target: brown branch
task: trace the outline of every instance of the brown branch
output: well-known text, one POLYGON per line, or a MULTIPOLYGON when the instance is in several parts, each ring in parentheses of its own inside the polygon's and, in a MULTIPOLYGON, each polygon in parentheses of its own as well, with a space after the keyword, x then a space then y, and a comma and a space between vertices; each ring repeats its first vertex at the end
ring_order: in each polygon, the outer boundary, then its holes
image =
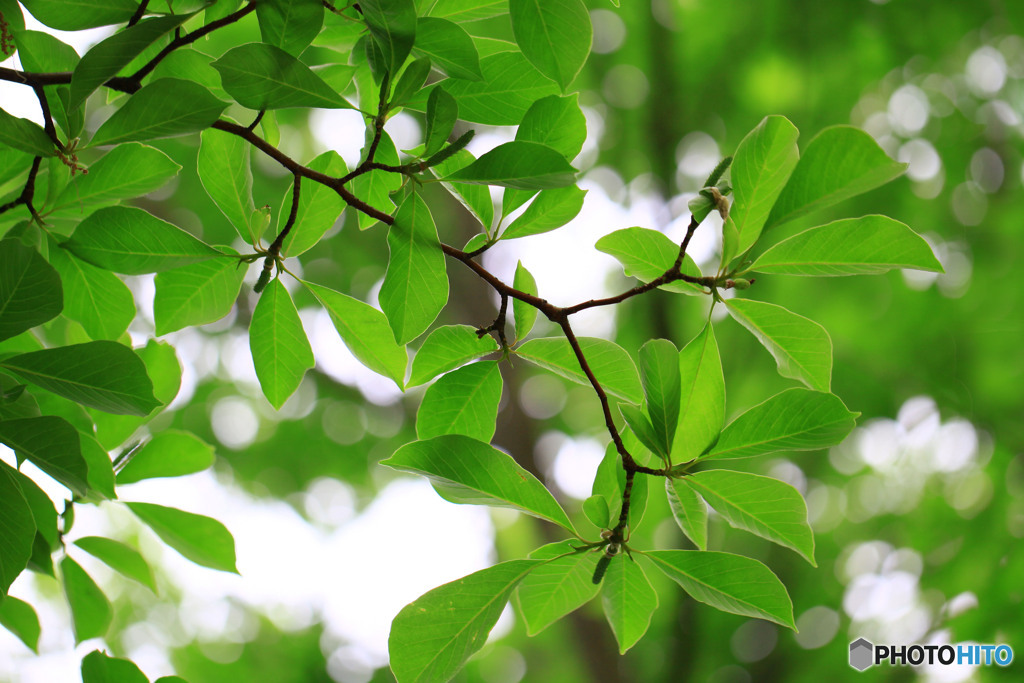
POLYGON ((142 0, 137 10, 129 20, 125 28, 130 28, 140 21, 146 13, 149 2, 149 0, 142 0))
POLYGON ((17 198, 1 206, 0 207, 0 214, 12 209, 23 204, 27 207, 30 213, 37 221, 41 221, 32 203, 34 196, 35 183, 40 166, 42 157, 36 156, 33 160, 28 177, 21 193, 17 198))

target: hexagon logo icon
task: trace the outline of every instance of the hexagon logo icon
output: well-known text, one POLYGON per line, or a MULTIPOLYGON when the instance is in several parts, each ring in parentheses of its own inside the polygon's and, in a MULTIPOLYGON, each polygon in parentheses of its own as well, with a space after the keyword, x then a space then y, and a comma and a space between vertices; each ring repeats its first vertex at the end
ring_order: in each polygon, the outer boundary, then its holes
POLYGON ((862 637, 850 643, 849 650, 849 665, 861 672, 873 665, 873 644, 862 637))

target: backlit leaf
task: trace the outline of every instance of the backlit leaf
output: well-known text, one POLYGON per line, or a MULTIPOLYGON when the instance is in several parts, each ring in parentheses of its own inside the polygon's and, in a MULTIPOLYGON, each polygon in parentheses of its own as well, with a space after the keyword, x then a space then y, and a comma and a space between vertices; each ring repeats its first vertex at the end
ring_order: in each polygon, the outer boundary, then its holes
POLYGON ((192 81, 174 78, 162 78, 145 85, 101 125, 90 142, 91 146, 109 145, 131 141, 141 141, 176 136, 200 131, 210 127, 218 118, 227 105, 200 85, 192 81))
POLYGON ((428 388, 424 395, 416 416, 416 427, 417 437, 422 440, 446 434, 462 434, 487 443, 494 437, 498 407, 502 392, 502 378, 496 362, 484 361, 465 366, 444 375, 428 388))
POLYGON ((718 436, 725 420, 725 385, 719 351, 712 324, 708 321, 703 331, 681 350, 678 357, 681 386, 678 423, 674 433, 672 455, 674 462, 686 462, 700 455, 718 436))
POLYGON ((95 536, 77 538, 75 545, 100 560, 119 573, 140 583, 156 592, 156 585, 152 569, 140 553, 133 548, 113 539, 95 536))
POLYGON ((0 240, 0 341, 16 336, 29 329, 46 322, 59 314, 64 306, 61 279, 57 271, 35 250, 12 239, 0 240))
MULTIPOLYGON (((643 392, 636 367, 626 351, 612 342, 603 339, 579 337, 579 345, 589 366, 605 391, 614 396, 638 405, 643 401, 643 392)), ((589 386, 589 381, 568 341, 563 337, 530 339, 515 350, 516 355, 574 382, 589 386)))
POLYGON ((18 454, 19 460, 27 459, 76 494, 83 495, 89 491, 87 463, 82 457, 79 434, 71 424, 62 418, 53 416, 41 416, 29 418, 0 421, 0 441, 18 454))
POLYGON ((154 314, 156 335, 162 335, 183 328, 211 323, 223 318, 229 314, 238 297, 247 268, 236 260, 227 258, 217 258, 198 262, 157 273, 155 280, 154 314))
POLYGON ((137 517, 154 531, 165 543, 196 564, 218 570, 236 573, 234 540, 229 531, 219 522, 211 518, 187 512, 174 508, 145 503, 134 502, 126 504, 137 517))
POLYGON ((158 477, 176 477, 202 471, 213 465, 215 455, 213 447, 191 432, 172 429, 168 429, 156 433, 153 438, 135 451, 129 461, 117 475, 117 483, 121 485, 158 477))
POLYGON ((530 559, 551 560, 535 567, 519 585, 516 594, 516 602, 526 626, 528 635, 534 636, 559 619, 574 611, 595 597, 601 586, 593 584, 592 579, 599 554, 594 552, 573 552, 573 541, 564 541, 543 546, 530 554, 530 559))
POLYGON ((231 49, 211 65, 220 72, 224 89, 242 106, 256 110, 296 107, 327 108, 352 108, 350 104, 336 92, 307 66, 280 48, 264 43, 249 43, 231 49))
POLYGON ((441 326, 431 332, 417 352, 413 360, 409 386, 414 386, 425 383, 434 377, 474 359, 498 350, 498 344, 490 334, 478 335, 472 327, 465 325, 441 326))
POLYGON ((557 151, 539 143, 515 141, 504 143, 482 155, 479 159, 446 178, 450 182, 493 185, 531 190, 563 187, 574 183, 576 171, 557 151))
MULTIPOLYGON (((595 245, 597 250, 611 255, 622 263, 626 276, 637 278, 646 283, 661 276, 674 264, 680 248, 661 232, 647 228, 633 227, 615 231, 599 239, 595 245)), ((675 281, 660 286, 661 289, 688 294, 699 294, 705 292, 701 286, 683 281, 675 281)), ((681 273, 696 277, 702 274, 690 256, 686 254, 681 267, 681 273)))
POLYGON ((106 634, 113 616, 112 606, 100 588, 82 567, 69 556, 65 556, 60 565, 64 593, 71 609, 72 623, 76 644, 92 638, 102 637, 106 634))
POLYGON ((592 34, 589 12, 582 0, 510 0, 509 10, 516 41, 525 55, 541 73, 555 81, 565 91, 578 74, 590 53, 592 34))
POLYGON ((619 645, 619 653, 623 654, 635 645, 647 630, 652 616, 659 603, 657 595, 639 564, 624 554, 613 557, 603 580, 602 603, 606 617, 619 645))
POLYGON ((291 297, 279 278, 274 278, 261 295, 252 316, 249 333, 250 347, 257 376, 264 394, 275 408, 279 409, 298 387, 307 369, 312 368, 315 362, 313 352, 291 297))

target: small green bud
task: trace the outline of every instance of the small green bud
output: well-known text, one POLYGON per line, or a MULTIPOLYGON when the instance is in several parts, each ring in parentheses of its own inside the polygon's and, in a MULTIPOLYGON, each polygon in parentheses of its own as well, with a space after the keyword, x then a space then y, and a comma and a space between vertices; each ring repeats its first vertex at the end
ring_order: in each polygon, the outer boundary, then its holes
POLYGON ((739 290, 743 290, 748 289, 753 281, 741 278, 736 279, 728 279, 725 284, 727 288, 734 288, 739 290))

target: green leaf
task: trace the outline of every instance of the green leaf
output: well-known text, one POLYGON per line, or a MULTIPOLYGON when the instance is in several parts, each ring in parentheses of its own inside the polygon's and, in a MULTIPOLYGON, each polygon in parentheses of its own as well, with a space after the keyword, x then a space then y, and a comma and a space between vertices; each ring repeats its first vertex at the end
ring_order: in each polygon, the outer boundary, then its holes
POLYGON ((454 98, 442 87, 434 87, 428 98, 426 113, 426 126, 424 138, 425 142, 423 157, 429 157, 439 151, 444 146, 451 134, 455 123, 458 117, 458 105, 454 98))
POLYGON ((307 66, 280 48, 264 43, 248 43, 232 49, 211 64, 220 72, 223 87, 234 100, 245 107, 256 110, 296 107, 311 108, 352 108, 352 106, 307 66))
MULTIPOLYGON (((636 367, 626 351, 612 342, 603 339, 582 337, 578 339, 583 354, 601 386, 611 395, 638 405, 643 401, 643 393, 636 367)), ((568 341, 563 337, 531 339, 518 347, 514 352, 525 359, 576 383, 589 386, 590 383, 568 341)))
POLYGON ((502 15, 507 13, 507 0, 417 0, 418 6, 418 12, 422 15, 445 17, 458 22, 470 22, 502 15))
POLYGON ((29 648, 38 655, 38 642, 41 630, 38 618, 35 611, 30 604, 11 596, 6 596, 0 603, 0 624, 17 637, 29 648))
POLYGON ((516 592, 516 602, 530 637, 536 635, 558 620, 577 609, 595 597, 601 587, 591 582, 599 554, 592 552, 573 552, 573 541, 563 541, 542 546, 530 554, 531 559, 551 560, 535 567, 527 577, 520 583, 516 592))
POLYGON ((823 130, 808 144, 783 191, 778 198, 765 225, 767 229, 871 190, 901 175, 906 170, 906 164, 896 162, 889 158, 874 139, 864 131, 848 126, 834 126, 823 130))
POLYGON ((611 514, 609 508, 607 499, 602 495, 592 495, 583 501, 582 509, 587 519, 597 527, 603 529, 611 527, 611 514))
POLYGON ((37 541, 41 539, 47 556, 52 549, 56 549, 60 542, 60 536, 58 530, 58 516, 53 503, 47 494, 30 478, 19 471, 11 469, 9 471, 20 485, 21 491, 31 510, 36 531, 37 541))
POLYGON ((626 423, 634 434, 647 449, 657 454, 667 461, 668 457, 668 448, 657 436, 649 418, 640 408, 630 404, 620 404, 619 409, 626 423))
POLYGON ((671 448, 679 419, 681 390, 680 377, 680 359, 679 352, 671 341, 660 339, 647 341, 640 349, 639 356, 641 377, 643 385, 647 412, 654 437, 658 447, 650 449, 667 455, 671 452, 671 448))
POLYGON ((0 549, 0 604, 5 603, 8 589, 17 577, 25 568, 32 554, 33 543, 36 536, 36 528, 32 511, 23 493, 17 477, 19 473, 4 462, 0 462, 0 549))
POLYGON ((389 263, 379 295, 380 306, 387 317, 394 334, 394 339, 400 344, 405 344, 422 334, 438 315, 448 300, 448 282, 445 260, 434 223, 427 204, 414 192, 400 206, 388 231, 389 263))
POLYGON ((649 627, 651 618, 659 603, 657 595, 639 564, 629 557, 622 554, 612 558, 603 582, 602 601, 604 612, 619 645, 619 653, 623 654, 636 644, 649 627))
POLYGON ((497 414, 502 391, 502 378, 496 362, 484 361, 465 366, 446 374, 426 390, 417 413, 416 422, 417 437, 422 440, 447 434, 462 434, 487 443, 494 437, 497 414))
POLYGON ((684 480, 668 478, 665 482, 666 493, 674 519, 683 532, 700 551, 707 551, 708 515, 707 506, 694 490, 687 486, 684 480))
POLYGON ((558 152, 542 144, 530 142, 514 141, 502 144, 487 152, 474 162, 449 176, 444 180, 478 184, 495 185, 530 190, 563 187, 574 183, 576 171, 558 152))
POLYGON ((0 421, 0 441, 17 453, 20 460, 27 459, 76 494, 85 495, 89 489, 87 465, 81 454, 79 434, 71 424, 62 418, 50 416, 0 421))
POLYGON ((441 68, 449 77, 477 81, 482 78, 479 55, 471 37, 461 26, 446 19, 430 17, 420 17, 417 22, 414 48, 417 53, 421 53, 429 57, 434 65, 441 68))
POLYGON ((361 301, 322 286, 304 282, 328 312, 335 327, 345 344, 355 357, 368 368, 393 380, 400 389, 404 388, 404 380, 408 359, 405 347, 396 343, 384 313, 361 301))
POLYGON ((206 192, 242 238, 247 237, 250 218, 255 210, 252 194, 253 178, 250 163, 250 144, 240 137, 215 129, 202 130, 197 162, 199 178, 206 192))
MULTIPOLYGON (((634 277, 646 283, 659 277, 672 267, 679 252, 679 246, 661 232, 646 228, 632 227, 615 231, 599 239, 595 245, 597 250, 615 257, 623 266, 625 274, 630 277, 634 277)), ((687 294, 701 294, 705 291, 701 286, 683 281, 676 281, 659 286, 664 290, 687 294)), ((702 274, 690 256, 686 254, 681 267, 681 273, 696 277, 702 274)))
POLYGON ((56 156, 57 151, 53 142, 41 126, 27 119, 16 117, 0 108, 0 145, 5 145, 28 153, 32 155, 45 157, 56 156))
POLYGON ((138 141, 177 136, 200 131, 210 127, 228 105, 212 95, 209 91, 193 81, 173 78, 162 78, 145 85, 101 125, 91 141, 89 146, 111 145, 129 141, 138 141))
POLYGON ((539 71, 560 85, 564 92, 581 70, 589 55, 592 42, 592 29, 589 13, 582 0, 510 0, 509 9, 512 25, 516 40, 524 54, 539 71))
POLYGON ((148 526, 168 545, 193 562, 205 567, 228 572, 236 573, 234 540, 229 531, 219 522, 211 518, 173 508, 146 503, 131 502, 126 504, 137 517, 148 526))
POLYGON ((706 457, 725 458, 751 457, 780 450, 813 450, 830 447, 839 443, 852 431, 858 414, 850 412, 838 397, 832 394, 816 392, 801 388, 793 388, 777 394, 740 415, 723 430, 720 438, 706 457))
POLYGON ((152 478, 182 476, 202 471, 212 466, 215 457, 214 448, 193 433, 174 429, 159 431, 150 441, 134 452, 130 460, 117 475, 117 483, 121 485, 152 478))
POLYGON ((737 242, 733 254, 743 254, 757 241, 766 220, 798 161, 799 153, 796 142, 800 132, 783 116, 767 116, 743 140, 738 147, 731 165, 731 178, 734 200, 728 216, 736 230, 737 242))
POLYGON ((69 109, 75 109, 81 106, 91 94, 130 63, 148 47, 170 31, 178 27, 192 16, 191 14, 178 14, 146 19, 101 41, 89 49, 76 66, 71 76, 69 109))
POLYGON ((498 350, 498 344, 490 334, 478 335, 475 329, 466 325, 452 325, 439 327, 430 333, 414 357, 408 386, 414 386, 425 383, 440 374, 453 369, 470 361, 498 350))
POLYGON ((751 332, 776 360, 779 374, 785 377, 796 379, 813 389, 826 392, 830 391, 832 363, 832 342, 826 330, 817 323, 777 305, 746 299, 731 299, 725 302, 731 316, 751 332))
POLYGON ((513 590, 541 562, 537 560, 514 560, 495 565, 429 591, 402 609, 393 621, 389 641, 390 665, 398 683, 431 683, 450 680, 462 667, 467 659, 484 645, 488 634, 497 621, 513 590))
POLYGON ((778 243, 761 255, 750 269, 758 272, 820 276, 834 276, 882 273, 894 268, 909 268, 937 272, 945 272, 926 241, 903 223, 881 215, 870 215, 862 217, 840 220, 802 232, 778 243))
POLYGON ((575 184, 566 187, 541 191, 524 212, 509 225, 501 235, 501 239, 512 239, 539 234, 561 227, 576 217, 582 208, 587 191, 581 190, 575 184))
POLYGON ((11 41, 8 36, 11 34, 17 35, 24 31, 25 27, 24 18, 21 8, 16 0, 0 0, 0 12, 6 25, 4 28, 5 38, 0 45, 0 60, 5 60, 14 54, 18 49, 17 41, 11 41))
POLYGON ((82 659, 81 670, 83 683, 148 683, 148 679, 134 663, 126 659, 113 658, 98 650, 90 653, 82 659))
POLYGON ((426 440, 412 442, 398 449, 394 455, 380 463, 396 470, 415 473, 430 478, 445 499, 455 503, 476 504, 513 508, 553 522, 574 533, 572 525, 564 511, 545 486, 508 455, 485 443, 463 435, 445 435, 426 440))
POLYGON ((672 455, 675 462, 686 462, 697 457, 718 437, 725 420, 725 385, 719 351, 712 324, 708 322, 703 331, 688 344, 679 354, 678 366, 681 379, 681 390, 678 422, 672 446, 672 455))
POLYGON ((321 30, 324 19, 324 6, 321 0, 265 0, 257 5, 256 12, 263 42, 276 46, 297 57, 306 49, 321 30))
MULTIPOLYGON (((608 510, 609 522, 612 526, 619 521, 622 502, 622 494, 625 488, 626 473, 622 465, 621 458, 614 443, 609 443, 604 456, 598 467, 592 487, 592 496, 600 496, 605 500, 608 510)), ((646 510, 649 489, 647 476, 635 477, 631 494, 631 502, 627 522, 630 530, 634 530, 640 525, 646 510)), ((622 434, 624 443, 628 438, 637 441, 637 437, 629 431, 622 434)), ((637 454, 635 450, 628 444, 631 454, 637 454)))
POLYGON ((403 71, 401 76, 392 88, 389 105, 391 109, 401 105, 419 93, 431 71, 431 60, 427 57, 422 57, 411 62, 403 71))
POLYGON ((129 348, 113 341, 96 341, 86 343, 36 351, 4 359, 0 365, 27 381, 76 402, 114 414, 145 415, 161 403, 153 396, 153 386, 142 360, 129 348))
POLYGON ((361 0, 360 5, 363 17, 375 42, 384 56, 384 66, 390 74, 396 74, 408 55, 416 39, 417 20, 415 4, 412 0, 361 0))
MULTIPOLYGON (((481 224, 485 230, 489 230, 494 218, 494 206, 488 187, 480 185, 461 183, 450 183, 442 180, 442 184, 458 202, 464 206, 481 224)), ((452 157, 434 166, 431 171, 439 178, 443 178, 473 163, 475 159, 472 154, 465 150, 461 150, 452 157)))
POLYGON ((77 539, 74 543, 81 549, 100 560, 119 573, 138 582, 156 592, 157 588, 152 569, 148 563, 138 551, 120 542, 104 537, 91 536, 77 539))
MULTIPOLYGON (((395 207, 390 195, 402 187, 401 175, 381 170, 373 170, 353 178, 351 187, 353 194, 363 200, 372 207, 384 213, 391 215, 395 207)), ((385 131, 382 136, 375 155, 375 160, 384 164, 397 165, 401 162, 393 142, 385 131)), ((365 230, 377 224, 379 220, 360 211, 357 215, 360 229, 365 230)), ((368 148, 364 147, 362 154, 364 159, 368 148)))
MULTIPOLYGON (((48 33, 39 31, 26 31, 17 32, 15 37, 23 70, 30 72, 46 72, 73 71, 80 57, 74 48, 48 33)), ((61 2, 56 4, 65 4, 61 2)))
POLYGON ((670 578, 678 583, 694 599, 722 611, 771 621, 795 630, 791 602, 784 586, 770 569, 756 560, 728 553, 686 550, 645 551, 645 556, 670 578))
POLYGON ((109 452, 90 433, 80 433, 81 454, 88 467, 88 481, 90 489, 89 495, 82 499, 87 502, 97 502, 116 499, 115 484, 115 477, 109 452))
POLYGON ((262 294, 253 313, 249 333, 251 350, 256 372, 264 394, 276 410, 280 409, 289 396, 297 389, 307 369, 312 368, 315 363, 314 355, 291 297, 279 278, 275 278, 262 294))
MULTIPOLYGON (((344 201, 336 191, 319 183, 308 181, 302 185, 295 224, 283 243, 281 254, 289 256, 296 256, 305 252, 317 244, 326 232, 335 225, 346 205, 344 201)), ((330 150, 319 155, 307 164, 310 169, 334 177, 344 176, 347 172, 346 164, 337 152, 330 150)), ((292 192, 289 188, 282 203, 282 208, 278 215, 278 231, 283 230, 291 207, 292 192)))
POLYGON ((99 267, 119 273, 133 275, 167 270, 215 257, 224 257, 223 253, 204 243, 189 233, 138 208, 115 206, 97 210, 80 223, 70 239, 61 245, 76 256, 99 267))
POLYGON ((59 274, 64 286, 64 315, 68 318, 79 322, 92 340, 116 340, 124 334, 136 313, 134 298, 130 290, 119 277, 110 272, 83 261, 51 242, 49 252, 50 263, 59 274))
POLYGON ((224 258, 202 261, 157 273, 155 280, 154 316, 156 335, 163 335, 176 330, 210 323, 219 320, 229 314, 238 297, 247 269, 236 260, 224 258))
POLYGON ((25 0, 23 4, 33 16, 48 27, 66 31, 75 31, 128 21, 138 8, 138 2, 134 0, 76 0, 72 2, 65 0, 25 0))
MULTIPOLYGON (((512 303, 514 320, 517 339, 521 340, 526 338, 532 329, 538 316, 538 309, 517 299, 513 299, 512 303)), ((536 296, 538 292, 536 281, 532 275, 519 260, 515 273, 513 283, 514 288, 532 295, 536 296)))
POLYGON ((70 607, 76 645, 91 638, 102 637, 106 634, 112 620, 113 612, 112 606, 100 588, 78 563, 66 555, 60 564, 64 592, 70 607))
POLYGON ((0 341, 16 336, 29 329, 46 322, 57 316, 63 309, 63 290, 59 274, 35 249, 28 247, 13 239, 0 240, 0 341))
POLYGON ((817 566, 814 559, 814 537, 808 522, 806 504, 799 492, 789 484, 772 478, 749 473, 724 470, 714 470, 695 473, 680 480, 698 493, 735 528, 742 529, 795 551, 807 560, 812 566, 817 566))
POLYGON ((478 81, 451 79, 444 81, 444 88, 458 101, 460 118, 466 121, 492 125, 518 125, 533 102, 548 95, 558 94, 558 87, 534 68, 520 52, 511 51, 498 53, 481 59, 480 66, 483 78, 478 81))
POLYGON ((56 201, 53 210, 76 209, 83 212, 87 208, 100 204, 107 204, 144 195, 161 187, 179 172, 181 167, 162 151, 140 143, 132 142, 116 146, 89 167, 89 173, 75 175, 56 201))

